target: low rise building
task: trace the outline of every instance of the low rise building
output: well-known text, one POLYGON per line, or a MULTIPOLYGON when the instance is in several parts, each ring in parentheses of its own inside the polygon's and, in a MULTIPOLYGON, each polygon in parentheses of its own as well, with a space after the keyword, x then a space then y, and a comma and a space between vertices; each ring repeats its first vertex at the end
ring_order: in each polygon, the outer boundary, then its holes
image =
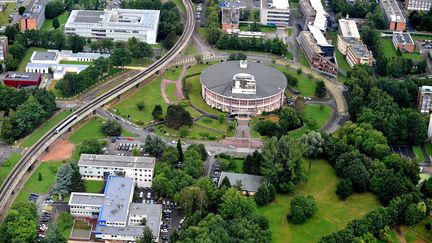
POLYGON ((151 44, 156 44, 159 19, 159 10, 116 9, 102 11, 96 10, 73 10, 70 15, 65 26, 65 34, 75 34, 86 38, 99 39, 112 39, 116 41, 126 41, 130 38, 135 37, 139 40, 151 44))
POLYGON ((430 113, 430 112, 432 109, 432 86, 421 86, 423 87, 419 87, 418 91, 417 104, 419 112, 424 113, 430 113))
POLYGON ((23 33, 26 30, 31 30, 40 29, 42 26, 44 22, 45 18, 45 8, 48 2, 48 0, 31 0, 21 17, 20 22, 20 29, 23 33))
POLYGON ((134 242, 143 235, 144 226, 140 224, 144 218, 146 220, 146 224, 151 230, 155 241, 158 241, 162 216, 162 204, 151 204, 133 203, 132 201, 134 190, 134 182, 132 178, 126 178, 118 176, 109 176, 106 183, 104 194, 88 193, 77 193, 73 192, 69 200, 69 205, 72 216, 80 218, 86 218, 93 219, 97 218, 97 226, 94 230, 95 238, 104 240, 129 241, 134 242))
POLYGON ((355 21, 354 20, 344 19, 340 19, 339 22, 339 29, 337 45, 338 49, 342 54, 346 55, 346 51, 349 44, 350 43, 348 43, 350 39, 355 39, 360 40, 360 35, 355 21))
POLYGON ((257 192, 258 188, 262 182, 263 181, 263 177, 261 176, 245 174, 226 172, 222 172, 219 179, 218 184, 219 187, 226 176, 226 178, 227 178, 232 186, 237 184, 238 183, 242 184, 241 185, 242 193, 244 195, 253 195, 257 192))
POLYGON ((363 44, 360 40, 355 39, 351 39, 352 41, 348 46, 346 53, 346 59, 348 63, 351 67, 358 64, 365 64, 371 66, 372 66, 374 59, 371 51, 368 50, 367 46, 363 44))
POLYGON ((334 46, 329 44, 324 36, 318 28, 309 24, 310 31, 302 31, 296 39, 307 59, 312 68, 324 74, 334 77, 337 75, 338 70, 335 62, 334 53, 334 46))
POLYGON ((111 55, 107 54, 93 53, 73 53, 69 50, 64 50, 60 51, 56 50, 50 50, 46 51, 35 51, 32 55, 29 62, 26 66, 26 72, 46 73, 53 72, 53 78, 57 80, 62 78, 68 72, 79 73, 87 68, 89 65, 85 64, 81 64, 67 63, 70 62, 81 62, 85 63, 88 62, 92 62, 101 57, 103 58, 107 58, 111 55))
POLYGON ((432 7, 432 0, 405 0, 405 8, 409 11, 429 11, 432 7))
POLYGON ((260 19, 260 21, 262 25, 276 26, 288 26, 289 22, 290 14, 289 1, 287 0, 261 0, 260 19))
POLYGON ((392 41, 395 48, 400 50, 401 52, 410 53, 414 52, 415 46, 415 44, 410 34, 406 32, 393 32, 392 41))
POLYGON ((0 37, 0 60, 5 60, 7 56, 8 52, 8 38, 6 37, 0 37))
POLYGON ((381 0, 379 3, 380 7, 382 10, 389 30, 393 30, 404 31, 406 28, 406 20, 396 0, 381 0))
POLYGON ((305 26, 313 24, 314 21, 316 16, 316 12, 312 7, 309 1, 310 0, 300 0, 299 3, 300 13, 301 11, 304 21, 305 19, 303 26, 305 26))
POLYGON ((18 88, 25 87, 29 87, 31 86, 36 87, 40 84, 42 79, 41 75, 37 73, 21 72, 7 72, 3 80, 4 85, 13 87, 18 88))
POLYGON ((221 8, 222 16, 222 20, 221 18, 222 24, 222 30, 225 31, 235 29, 239 29, 239 22, 240 12, 240 8, 236 7, 226 6, 228 7, 223 7, 221 8))
POLYGON ((135 185, 139 187, 151 187, 154 170, 155 162, 156 161, 154 157, 141 157, 127 156, 107 155, 85 154, 81 154, 78 164, 80 173, 83 179, 94 180, 102 180, 110 175, 122 175, 129 178, 132 178, 135 185))

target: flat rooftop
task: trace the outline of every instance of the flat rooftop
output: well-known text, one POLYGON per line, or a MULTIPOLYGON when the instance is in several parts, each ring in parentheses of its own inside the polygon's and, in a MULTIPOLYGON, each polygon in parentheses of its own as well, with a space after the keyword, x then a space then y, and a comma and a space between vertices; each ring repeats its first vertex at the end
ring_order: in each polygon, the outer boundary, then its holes
POLYGON ((200 77, 202 85, 203 85, 217 94, 229 97, 245 99, 254 99, 268 97, 276 94, 284 90, 287 85, 287 81, 285 75, 281 72, 274 68, 263 64, 251 62, 247 62, 247 68, 240 68, 240 61, 228 61, 215 64, 209 67, 202 72, 200 77), (256 94, 246 94, 232 93, 231 91, 234 74, 245 73, 254 76, 256 83, 256 94))
POLYGON ((135 215, 145 215, 146 217, 146 226, 147 226, 152 230, 154 237, 158 234, 160 228, 160 224, 162 212, 162 205, 160 204, 151 204, 135 203, 131 203, 129 209, 130 213, 130 217, 132 217, 135 215))
POLYGON ((35 51, 32 56, 31 60, 42 61, 55 61, 57 57, 57 53, 52 51, 35 51))
POLYGON ((143 157, 127 156, 109 155, 87 154, 81 154, 80 159, 77 166, 89 166, 102 167, 106 166, 113 167, 123 167, 138 168, 142 168, 153 169, 155 165, 156 159, 153 157, 143 157))
POLYGON ((264 1, 263 8, 268 9, 289 9, 289 1, 287 0, 261 0, 264 1))
POLYGON ((129 205, 133 192, 134 187, 132 178, 126 178, 118 176, 109 176, 106 183, 105 194, 105 198, 101 212, 99 215, 99 220, 104 220, 108 222, 126 222, 128 215, 128 209, 129 205))
POLYGON ((383 9, 384 13, 387 17, 389 21, 398 22, 406 22, 402 12, 396 0, 381 0, 380 3, 381 8, 383 9))
POLYGON ((141 30, 152 30, 156 31, 159 21, 159 10, 152 10, 130 9, 113 9, 111 10, 100 11, 96 10, 73 10, 70 15, 65 27, 66 28, 73 28, 79 26, 90 28, 93 27, 100 27, 117 29, 122 27, 127 28, 138 28, 141 30))
POLYGON ((96 228, 95 233, 98 233, 110 235, 129 236, 143 236, 144 226, 129 226, 121 227, 109 226, 105 226, 97 225, 96 228))
POLYGON ((315 26, 309 25, 308 26, 308 27, 310 31, 311 32, 313 37, 316 41, 318 45, 323 46, 331 46, 328 42, 327 40, 319 28, 315 26))
POLYGON ((253 175, 236 173, 226 172, 223 171, 220 176, 218 184, 219 187, 225 177, 227 177, 230 182, 231 185, 236 185, 237 181, 241 181, 242 189, 242 190, 256 192, 264 177, 262 176, 253 175))
POLYGON ((432 86, 423 86, 419 87, 419 90, 421 90, 421 92, 425 92, 432 93, 432 86))
POLYGON ((394 37, 397 41, 397 43, 404 44, 414 44, 413 40, 410 34, 406 32, 393 32, 393 39, 394 37))
POLYGON ((5 79, 15 81, 33 81, 37 80, 41 76, 39 73, 25 72, 7 72, 4 78, 5 79))
POLYGON ((104 202, 105 196, 104 194, 88 193, 80 193, 72 192, 69 202, 69 205, 74 206, 86 205, 89 206, 97 206, 101 207, 102 206, 104 202))
POLYGON ((48 0, 32 0, 26 7, 26 8, 22 16, 24 18, 37 18, 40 14, 44 14, 42 10, 44 9, 48 2, 48 0))
POLYGON ((305 41, 306 41, 308 46, 312 49, 314 53, 321 54, 322 54, 322 50, 321 49, 318 45, 314 37, 310 31, 304 31, 300 32, 299 36, 302 36, 305 41))
POLYGON ((339 30, 342 37, 349 37, 360 38, 360 36, 355 20, 347 19, 340 19, 339 22, 339 30))

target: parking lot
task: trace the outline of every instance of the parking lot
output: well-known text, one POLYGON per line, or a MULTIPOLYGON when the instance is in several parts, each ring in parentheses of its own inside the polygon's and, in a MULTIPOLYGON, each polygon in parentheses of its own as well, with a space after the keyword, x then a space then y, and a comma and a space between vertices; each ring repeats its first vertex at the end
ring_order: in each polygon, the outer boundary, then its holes
POLYGON ((142 156, 147 156, 144 152, 144 142, 140 140, 129 138, 111 138, 106 150, 105 154, 110 154, 124 156, 132 156, 134 150, 139 151, 139 155, 142 156))

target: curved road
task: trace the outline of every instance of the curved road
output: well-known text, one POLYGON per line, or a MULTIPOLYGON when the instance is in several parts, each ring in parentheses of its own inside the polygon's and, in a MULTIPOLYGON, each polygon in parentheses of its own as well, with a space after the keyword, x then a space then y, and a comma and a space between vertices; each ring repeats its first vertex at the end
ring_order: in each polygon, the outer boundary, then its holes
POLYGON ((186 22, 183 34, 173 48, 169 51, 161 58, 144 71, 140 72, 135 76, 125 81, 106 93, 94 99, 90 102, 75 111, 47 133, 23 155, 22 159, 18 163, 13 169, 0 188, 0 222, 4 219, 9 207, 18 193, 19 189, 24 184, 27 172, 37 161, 38 156, 47 149, 49 145, 62 135, 62 133, 68 129, 73 125, 103 105, 152 76, 156 74, 161 70, 179 54, 185 48, 192 36, 195 26, 195 21, 193 7, 191 0, 182 0, 186 10, 186 22), (58 126, 70 118, 77 116, 58 133, 54 132, 58 126))

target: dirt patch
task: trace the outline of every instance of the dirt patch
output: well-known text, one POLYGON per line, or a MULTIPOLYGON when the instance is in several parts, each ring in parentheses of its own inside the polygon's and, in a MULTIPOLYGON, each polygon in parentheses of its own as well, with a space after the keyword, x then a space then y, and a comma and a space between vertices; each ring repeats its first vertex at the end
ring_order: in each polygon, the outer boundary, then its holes
POLYGON ((40 160, 45 161, 53 161, 66 160, 70 158, 71 157, 75 147, 75 145, 68 140, 66 140, 60 139, 62 140, 57 140, 49 147, 49 151, 48 152, 44 152, 39 158, 40 160))
POLYGON ((168 84, 172 83, 176 85, 176 89, 174 93, 175 96, 180 100, 186 99, 185 98, 182 90, 181 81, 180 79, 175 81, 173 80, 164 79, 161 83, 161 92, 164 100, 167 104, 171 104, 176 103, 175 101, 171 101, 166 93, 166 89, 168 85, 168 84))

